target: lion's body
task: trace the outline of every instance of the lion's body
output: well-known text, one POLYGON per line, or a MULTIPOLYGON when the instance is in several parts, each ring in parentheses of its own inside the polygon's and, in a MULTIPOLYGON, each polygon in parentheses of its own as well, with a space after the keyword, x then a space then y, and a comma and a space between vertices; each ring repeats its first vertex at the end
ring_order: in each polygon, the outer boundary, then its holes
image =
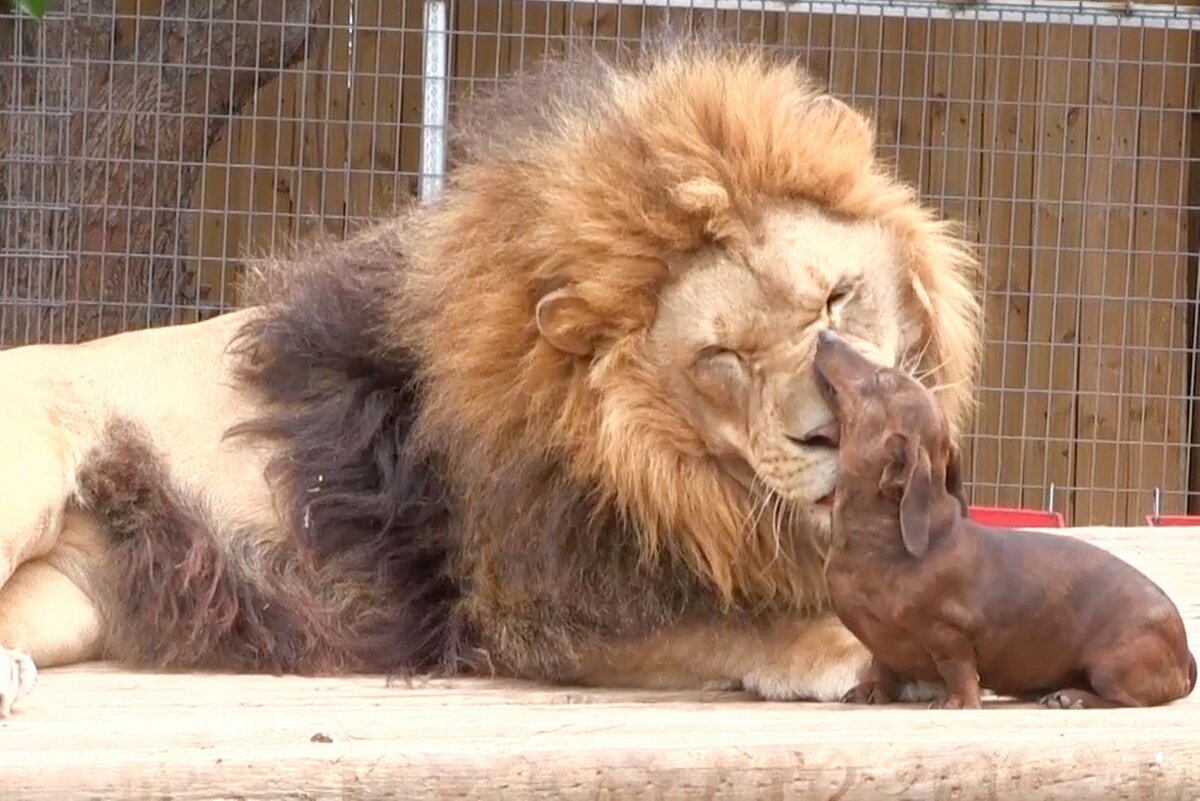
MULTIPOLYGON (((774 698, 834 698, 854 684, 868 655, 826 609, 821 569, 835 456, 824 433, 831 419, 810 378, 812 338, 821 325, 836 326, 876 359, 907 364, 935 381, 954 424, 965 420, 979 339, 968 255, 874 159, 866 119, 811 88, 798 68, 710 45, 683 45, 622 71, 593 64, 526 79, 484 110, 442 201, 409 209, 344 242, 315 246, 263 270, 252 308, 205 322, 63 347, 31 347, 0 353, 0 448, 0 659, 22 667, 11 681, 42 666, 103 656, 154 667, 318 672, 491 671, 546 680, 654 686, 744 686, 774 698)), ((0 680, 0 701, 20 693, 0 680)))
POLYGON ((273 445, 224 438, 227 427, 257 414, 257 408, 235 384, 233 357, 227 352, 228 344, 255 310, 228 313, 206 322, 125 333, 73 346, 32 346, 0 352, 0 374, 5 377, 6 390, 0 404, 5 419, 24 428, 42 418, 63 447, 64 478, 70 482, 81 459, 98 442, 107 424, 114 419, 133 420, 152 433, 161 453, 183 493, 203 493, 232 520, 269 532, 276 529, 269 491, 261 476, 273 445))

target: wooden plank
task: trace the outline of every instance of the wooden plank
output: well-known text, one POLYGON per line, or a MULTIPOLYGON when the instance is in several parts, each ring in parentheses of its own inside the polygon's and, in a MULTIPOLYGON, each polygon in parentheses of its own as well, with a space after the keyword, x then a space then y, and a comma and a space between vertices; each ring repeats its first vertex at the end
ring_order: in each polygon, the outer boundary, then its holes
POLYGON ((1128 341, 1128 300, 1131 290, 1133 227, 1131 208, 1135 196, 1138 108, 1140 93, 1140 30, 1115 27, 1098 27, 1093 30, 1089 80, 1089 120, 1082 270, 1079 287, 1081 292, 1077 392, 1074 524, 1119 524, 1127 522, 1124 487, 1129 486, 1128 459, 1130 452, 1122 425, 1122 373, 1126 346, 1138 345, 1128 341))
POLYGON ((346 213, 348 226, 355 228, 390 211, 416 194, 417 176, 420 166, 421 48, 422 1, 418 0, 355 0, 355 21, 349 135, 346 213), (407 136, 406 125, 417 128, 407 136))
MULTIPOLYGON (((1189 253, 1200 253, 1200 170, 1192 166, 1200 162, 1200 135, 1197 131, 1195 110, 1200 108, 1200 66, 1188 70, 1189 84, 1189 119, 1187 150, 1189 161, 1186 190, 1188 203, 1187 214, 1184 221, 1187 228, 1187 249, 1189 253)), ((1200 412, 1200 371, 1192 369, 1189 379, 1189 412, 1190 424, 1188 428, 1188 513, 1200 512, 1200 412)), ((1193 298, 1200 287, 1200 277, 1196 261, 1190 258, 1187 262, 1189 298, 1193 298)), ((1189 62, 1194 65, 1200 65, 1200 36, 1192 36, 1189 62)), ((1196 315, 1190 316, 1189 337, 1195 336, 1196 315)))
POLYGON ((510 50, 507 74, 531 68, 548 57, 552 57, 563 51, 562 35, 566 26, 568 4, 543 0, 525 0, 515 6, 514 16, 509 20, 512 26, 510 33, 515 42, 510 50))
POLYGON ((898 176, 915 187, 921 188, 929 142, 927 98, 928 94, 930 59, 930 27, 928 19, 887 18, 883 23, 881 49, 878 69, 880 86, 879 122, 883 157, 888 157, 887 144, 892 146, 891 158, 898 176))
POLYGON ((297 215, 293 234, 303 237, 322 231, 340 237, 344 232, 349 124, 350 15, 352 3, 344 2, 322 6, 321 17, 317 20, 314 52, 296 85, 296 100, 299 112, 299 123, 295 142, 293 200, 297 215))
POLYGON ((502 22, 501 15, 502 6, 494 0, 476 0, 454 4, 455 19, 452 54, 451 107, 471 97, 477 88, 492 86, 501 72, 501 63, 507 61, 507 40, 500 36, 502 22))
POLYGON ((1089 28, 1074 26, 1054 26, 1042 30, 1035 57, 1039 60, 1034 185, 1033 252, 1030 283, 1029 348, 1024 380, 1030 389, 1021 428, 1023 451, 1021 479, 1026 505, 1042 507, 1044 493, 1053 482, 1060 492, 1055 505, 1071 523, 1073 511, 1072 481, 1074 460, 1076 370, 1083 190, 1087 171, 1086 152, 1087 125, 1089 28))
POLYGON ((765 12, 759 9, 739 8, 719 11, 715 14, 716 26, 719 30, 727 31, 736 36, 737 40, 748 45, 773 46, 780 41, 783 13, 775 11, 765 12))
MULTIPOLYGON (((404 39, 404 48, 401 61, 400 92, 400 123, 397 161, 399 174, 394 188, 394 203, 405 197, 415 197, 418 190, 421 163, 423 94, 422 89, 424 4, 423 0, 405 0, 405 12, 401 20, 404 39)), ((450 73, 447 92, 451 105, 455 86, 454 74, 450 73)), ((451 33, 451 65, 457 63, 453 49, 457 44, 456 31, 451 33)))
POLYGON ((257 258, 276 252, 286 245, 292 231, 294 205, 289 178, 294 166, 290 161, 296 142, 296 96, 297 72, 292 71, 260 90, 248 112, 240 118, 235 142, 236 162, 228 174, 229 185, 226 194, 234 209, 245 209, 245 224, 240 230, 234 229, 236 240, 227 243, 218 286, 222 297, 236 301, 236 281, 241 272, 237 267, 246 258, 257 258))
POLYGON ((927 196, 938 203, 944 216, 957 221, 964 226, 968 236, 977 236, 980 220, 979 187, 982 158, 980 152, 983 125, 980 116, 982 107, 977 98, 977 87, 985 79, 979 68, 984 61, 977 56, 983 46, 982 27, 978 22, 935 20, 930 29, 931 52, 930 90, 933 101, 929 107, 931 144, 924 183, 927 196))
POLYGON ((829 85, 833 15, 826 14, 802 14, 788 10, 780 34, 780 44, 786 48, 795 50, 803 54, 803 62, 815 79, 829 85))
POLYGON ((292 226, 292 172, 294 165, 296 118, 296 88, 305 65, 301 64, 264 85, 224 130, 210 150, 195 189, 191 230, 191 251, 198 264, 200 286, 209 292, 209 300, 233 307, 241 302, 238 285, 243 261, 277 249, 287 242, 292 226))
MULTIPOLYGON (((625 53, 633 51, 640 47, 641 33, 656 28, 663 18, 672 9, 660 8, 648 8, 642 5, 605 4, 595 9, 591 24, 593 47, 595 51, 609 57, 618 57, 625 53)), ((681 18, 673 15, 672 19, 677 20, 681 18)), ((702 16, 701 12, 694 16, 702 16)))
POLYGON ((857 46, 858 39, 864 20, 860 15, 834 15, 831 21, 829 44, 829 84, 831 92, 852 104, 857 105, 861 99, 856 92, 860 64, 864 60, 857 46))
POLYGON ((1037 51, 1044 29, 1009 22, 991 24, 984 30, 984 114, 980 189, 985 200, 981 209, 980 254, 984 269, 981 279, 985 324, 985 347, 979 382, 979 408, 975 423, 971 467, 972 501, 982 505, 1023 506, 1028 500, 1036 509, 1045 506, 1041 498, 1025 498, 1021 475, 1023 447, 1022 424, 1028 391, 1025 369, 1029 356, 1028 348, 1033 204, 1034 159, 1038 62, 1030 55, 1037 51))
MULTIPOLYGON (((273 799, 570 798, 837 798, 849 801, 882 797, 966 799, 1191 798, 1200 782, 1200 695, 1154 709, 1096 711, 1044 710, 993 698, 979 711, 932 711, 913 705, 867 708, 825 704, 759 702, 738 693, 637 692, 477 680, 395 682, 376 676, 336 679, 198 674, 159 675, 132 673, 94 665, 45 671, 29 703, 0 725, 0 769, 5 797, 24 801, 236 798, 273 799)), ((1148 574, 1176 599, 1194 647, 1200 636, 1200 549, 1200 529, 1075 529, 1065 532, 1105 547, 1148 574)))
POLYGON ((881 93, 883 73, 881 56, 885 19, 881 17, 863 16, 841 25, 834 23, 832 45, 835 52, 843 55, 834 62, 846 70, 843 98, 870 116, 875 122, 878 141, 886 149, 894 132, 894 125, 889 133, 880 132, 881 93))
POLYGON ((1135 495, 1129 498, 1128 520, 1133 523, 1152 510, 1151 493, 1157 487, 1164 492, 1163 512, 1185 512, 1187 437, 1189 349, 1188 318, 1187 163, 1188 158, 1187 125, 1191 36, 1189 32, 1146 30, 1139 125, 1136 227, 1136 254, 1131 272, 1130 323, 1131 342, 1127 344, 1123 388, 1128 401, 1125 438, 1136 444, 1129 457, 1128 475, 1135 495))
MULTIPOLYGON (((985 60, 979 56, 985 45, 983 25, 977 21, 957 20, 936 20, 929 23, 928 103, 926 109, 928 150, 921 178, 922 193, 926 201, 939 209, 942 216, 954 221, 968 239, 977 241, 981 222, 980 189, 982 174, 983 108, 979 94, 980 87, 986 85, 985 60)), ((969 440, 964 443, 964 458, 971 464, 973 443, 969 440)))

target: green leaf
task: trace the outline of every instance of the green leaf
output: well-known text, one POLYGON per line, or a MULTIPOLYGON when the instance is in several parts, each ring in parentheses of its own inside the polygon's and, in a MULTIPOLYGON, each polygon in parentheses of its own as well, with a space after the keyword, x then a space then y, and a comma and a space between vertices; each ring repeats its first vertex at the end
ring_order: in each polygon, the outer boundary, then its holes
POLYGON ((44 15, 48 4, 48 0, 16 0, 15 4, 18 9, 37 19, 41 19, 44 15))

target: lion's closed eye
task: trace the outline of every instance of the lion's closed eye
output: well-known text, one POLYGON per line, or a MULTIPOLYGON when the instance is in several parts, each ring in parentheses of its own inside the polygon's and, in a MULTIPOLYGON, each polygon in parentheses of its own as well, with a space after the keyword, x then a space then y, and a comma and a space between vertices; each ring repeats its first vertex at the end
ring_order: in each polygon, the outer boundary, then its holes
POLYGON ((744 391, 749 378, 748 366, 744 357, 738 351, 715 345, 700 349, 692 365, 692 375, 699 389, 718 401, 725 400, 731 395, 744 391))

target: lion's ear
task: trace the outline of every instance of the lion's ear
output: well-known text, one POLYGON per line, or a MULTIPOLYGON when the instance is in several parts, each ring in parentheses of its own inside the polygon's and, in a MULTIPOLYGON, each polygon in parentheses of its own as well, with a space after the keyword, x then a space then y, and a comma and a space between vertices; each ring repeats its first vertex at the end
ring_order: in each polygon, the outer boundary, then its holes
POLYGON ((551 345, 564 352, 582 356, 590 356, 594 349, 593 333, 594 325, 594 316, 589 305, 570 288, 563 288, 549 293, 541 298, 536 307, 535 318, 540 333, 551 345))

